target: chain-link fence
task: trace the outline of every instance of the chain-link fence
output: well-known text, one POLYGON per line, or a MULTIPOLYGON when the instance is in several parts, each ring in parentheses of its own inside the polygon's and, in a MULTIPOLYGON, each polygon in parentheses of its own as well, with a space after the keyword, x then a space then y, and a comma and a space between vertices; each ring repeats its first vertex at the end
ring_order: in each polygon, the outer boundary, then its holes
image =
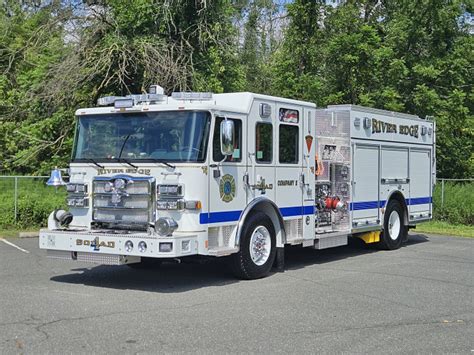
POLYGON ((439 178, 437 181, 433 196, 434 212, 434 219, 447 222, 453 224, 474 225, 474 179, 444 179, 439 178))
POLYGON ((0 176, 0 228, 6 228, 13 227, 26 228, 45 224, 50 213, 57 208, 64 208, 66 193, 64 188, 55 189, 46 185, 49 176, 0 176))
POLYGON ((472 189, 472 184, 474 181, 474 179, 450 179, 440 178, 442 179, 437 179, 437 181, 440 185, 440 190, 441 188, 440 195, 440 203, 441 207, 444 207, 445 196, 446 190, 446 184, 450 184, 452 185, 460 183, 460 184, 464 184, 472 189))
MULTIPOLYGON (((50 213, 56 208, 65 208, 66 188, 57 188, 46 186, 47 176, 0 176, 0 229, 12 227, 23 228, 44 225, 50 213)), ((474 224, 474 179, 437 179, 437 183, 433 197, 435 219, 456 223, 470 225, 474 224)))

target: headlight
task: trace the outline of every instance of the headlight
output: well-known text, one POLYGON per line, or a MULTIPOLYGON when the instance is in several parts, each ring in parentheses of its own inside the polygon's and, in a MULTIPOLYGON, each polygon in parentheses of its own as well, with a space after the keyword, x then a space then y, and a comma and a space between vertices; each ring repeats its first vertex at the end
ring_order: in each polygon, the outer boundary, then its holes
POLYGON ((161 217, 156 221, 155 225, 155 229, 159 235, 163 236, 167 236, 172 235, 173 232, 178 228, 178 224, 177 223, 174 219, 167 217, 161 217))
POLYGON ((126 242, 124 246, 125 251, 128 253, 132 252, 133 248, 133 242, 129 240, 127 241, 126 242))
POLYGON ((142 241, 140 241, 138 245, 138 250, 139 252, 144 253, 146 251, 147 247, 147 246, 146 242, 142 241))
POLYGON ((83 197, 71 196, 67 198, 67 205, 70 207, 88 207, 88 199, 83 197))
POLYGON ((170 200, 162 199, 161 199, 156 202, 158 211, 159 210, 182 210, 187 209, 192 210, 201 209, 201 202, 199 201, 187 201, 182 199, 174 200, 168 199, 170 200))
POLYGON ((114 187, 117 189, 121 189, 125 187, 126 183, 124 179, 116 179, 114 182, 114 187))
POLYGON ((167 242, 165 243, 159 243, 159 252, 171 252, 173 248, 173 243, 169 243, 167 242))
POLYGON ((185 205, 185 204, 183 200, 158 200, 157 203, 157 209, 160 210, 180 210, 184 209, 185 205))
POLYGON ((159 196, 164 197, 168 196, 169 197, 174 197, 183 196, 183 185, 158 185, 157 188, 157 192, 159 196))
POLYGON ((72 193, 78 193, 83 194, 87 193, 87 185, 85 184, 81 184, 69 183, 71 184, 67 184, 66 187, 67 192, 72 193))
POLYGON ((113 188, 113 184, 110 182, 106 182, 103 187, 105 192, 111 192, 113 188))

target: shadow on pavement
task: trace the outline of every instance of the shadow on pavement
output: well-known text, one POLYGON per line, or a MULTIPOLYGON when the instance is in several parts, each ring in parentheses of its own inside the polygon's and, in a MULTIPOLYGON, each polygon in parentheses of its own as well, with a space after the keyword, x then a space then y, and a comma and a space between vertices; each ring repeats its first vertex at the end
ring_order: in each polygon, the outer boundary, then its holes
MULTIPOLYGON (((51 277, 52 281, 63 283, 80 284, 97 287, 138 290, 151 292, 176 293, 212 286, 223 286, 243 281, 235 279, 228 268, 224 259, 212 259, 204 263, 184 263, 164 262, 160 267, 141 270, 133 269, 126 266, 107 266, 103 265, 86 268, 71 269, 74 273, 51 277)), ((329 263, 333 261, 355 257, 377 252, 378 250, 371 246, 367 246, 360 240, 356 238, 349 238, 349 244, 345 246, 322 250, 315 250, 310 248, 292 247, 285 247, 285 270, 294 270, 308 266, 329 263)), ((426 236, 419 234, 410 234, 409 241, 402 246, 407 247, 429 241, 426 236)))

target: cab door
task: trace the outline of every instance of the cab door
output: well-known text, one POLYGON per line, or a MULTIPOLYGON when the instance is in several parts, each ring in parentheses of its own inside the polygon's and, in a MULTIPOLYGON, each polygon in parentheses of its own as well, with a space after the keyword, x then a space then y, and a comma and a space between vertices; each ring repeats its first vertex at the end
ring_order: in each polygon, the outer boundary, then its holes
POLYGON ((248 175, 247 204, 256 197, 263 196, 275 202, 275 124, 275 105, 274 103, 255 100, 248 118, 248 126, 247 130, 248 144, 248 175))
POLYGON ((302 107, 285 103, 277 103, 276 136, 276 154, 275 156, 277 168, 275 170, 276 192, 275 199, 285 223, 286 237, 288 243, 296 243, 301 242, 303 235, 303 218, 304 214, 303 201, 303 180, 302 176, 303 170, 303 120, 303 116, 302 107))
POLYGON ((245 134, 246 128, 246 120, 241 118, 229 116, 225 117, 234 122, 235 134, 235 139, 234 152, 232 156, 224 157, 221 152, 220 141, 220 123, 226 118, 217 116, 214 121, 209 161, 209 210, 207 214, 201 222, 207 223, 212 227, 222 225, 235 225, 239 219, 247 200, 245 184, 242 177, 246 174, 247 170, 246 154, 245 149, 247 143, 245 134))

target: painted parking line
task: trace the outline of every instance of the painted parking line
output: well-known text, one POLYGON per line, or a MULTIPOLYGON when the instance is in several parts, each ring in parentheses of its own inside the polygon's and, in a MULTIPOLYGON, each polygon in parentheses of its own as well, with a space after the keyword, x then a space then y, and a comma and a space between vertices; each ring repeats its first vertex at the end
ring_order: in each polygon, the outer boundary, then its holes
POLYGON ((13 247, 23 252, 28 254, 30 253, 29 251, 22 248, 2 238, 0 238, 0 241, 4 242, 4 243, 13 247))

